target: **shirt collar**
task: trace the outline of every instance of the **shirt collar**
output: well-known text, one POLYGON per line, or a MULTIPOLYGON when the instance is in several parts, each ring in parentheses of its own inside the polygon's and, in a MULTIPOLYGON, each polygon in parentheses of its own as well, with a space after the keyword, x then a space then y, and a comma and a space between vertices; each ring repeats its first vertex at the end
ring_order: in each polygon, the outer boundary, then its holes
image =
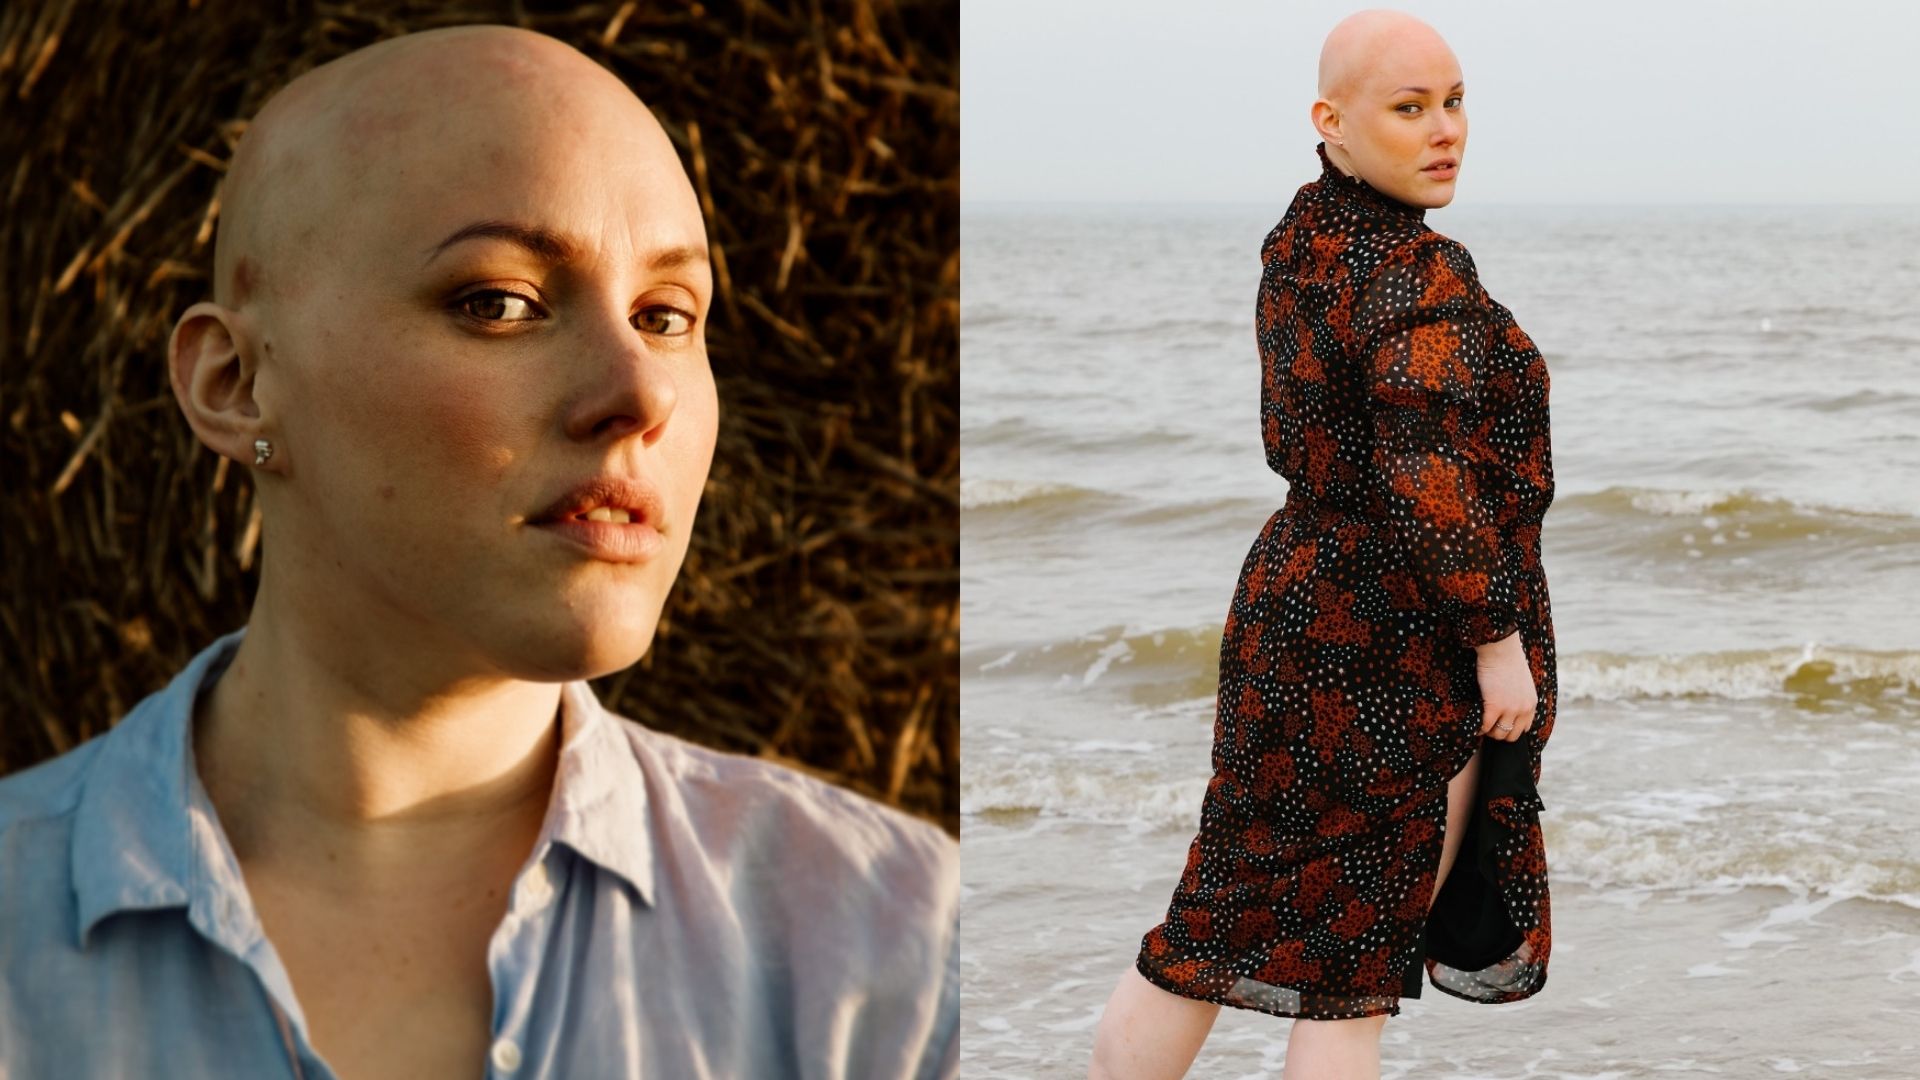
POLYGON ((1346 173, 1333 163, 1326 151, 1326 145, 1324 140, 1315 146, 1322 168, 1319 182, 1326 189, 1340 193, 1360 204, 1417 221, 1424 221, 1425 209, 1396 199, 1378 190, 1360 178, 1346 173))
MULTIPOLYGON (((141 701, 102 740, 76 810, 71 855, 76 901, 77 944, 82 948, 96 923, 115 912, 185 906, 190 920, 203 933, 242 957, 261 945, 262 932, 246 898, 243 877, 192 761, 192 719, 198 695, 224 672, 245 633, 245 626, 213 641, 163 688, 141 701)), ((586 680, 564 683, 561 698, 562 747, 547 813, 533 856, 541 857, 550 843, 561 844, 626 881, 649 904, 655 891, 645 778, 621 717, 605 709, 586 680)))
POLYGON ((623 717, 606 710, 585 679, 563 684, 561 709, 563 746, 541 841, 555 840, 629 882, 644 903, 653 903, 655 893, 654 860, 648 825, 649 801, 647 783, 623 717))

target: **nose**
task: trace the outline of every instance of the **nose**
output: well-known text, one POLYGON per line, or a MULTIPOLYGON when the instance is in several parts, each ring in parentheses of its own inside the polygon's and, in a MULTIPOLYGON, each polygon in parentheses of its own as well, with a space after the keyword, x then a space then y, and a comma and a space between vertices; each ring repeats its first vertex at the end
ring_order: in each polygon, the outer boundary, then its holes
POLYGON ((686 366, 649 340, 622 317, 601 321, 580 350, 582 382, 566 420, 567 435, 577 441, 616 440, 637 435, 649 446, 660 440, 677 403, 679 394, 677 370, 686 366))
POLYGON ((1437 117, 1433 133, 1432 140, 1435 145, 1449 145, 1457 141, 1466 127, 1464 118, 1453 115, 1444 110, 1440 110, 1435 113, 1437 117))

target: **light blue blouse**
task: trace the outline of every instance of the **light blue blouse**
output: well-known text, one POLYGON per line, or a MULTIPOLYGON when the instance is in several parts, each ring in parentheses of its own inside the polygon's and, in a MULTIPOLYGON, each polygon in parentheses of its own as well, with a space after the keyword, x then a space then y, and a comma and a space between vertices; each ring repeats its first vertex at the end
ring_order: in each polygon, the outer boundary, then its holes
MULTIPOLYGON (((955 842, 937 827, 784 766, 702 748, 606 711, 585 680, 563 687, 561 757, 546 820, 487 953, 494 991, 488 1077, 827 1078, 951 1078, 958 1075, 958 854, 955 842)), ((296 1077, 317 1080, 335 1075, 311 1045, 300 1004, 252 906, 237 862, 193 763, 190 730, 195 696, 220 676, 246 628, 218 639, 106 734, 0 783, 0 1077, 296 1077)))

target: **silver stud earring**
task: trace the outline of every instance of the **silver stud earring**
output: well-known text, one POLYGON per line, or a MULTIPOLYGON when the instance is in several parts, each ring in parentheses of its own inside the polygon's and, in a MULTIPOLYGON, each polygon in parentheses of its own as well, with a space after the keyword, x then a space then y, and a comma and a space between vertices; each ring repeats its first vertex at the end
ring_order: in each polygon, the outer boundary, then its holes
POLYGON ((256 454, 254 466, 262 465, 271 457, 273 450, 271 442, 265 439, 257 439, 254 444, 256 454))

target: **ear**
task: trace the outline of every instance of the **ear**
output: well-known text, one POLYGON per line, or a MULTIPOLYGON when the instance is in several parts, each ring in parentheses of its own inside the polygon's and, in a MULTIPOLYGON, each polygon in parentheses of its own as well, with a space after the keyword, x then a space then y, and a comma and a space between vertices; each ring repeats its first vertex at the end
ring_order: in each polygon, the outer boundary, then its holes
POLYGON ((1340 113, 1337 107, 1327 99, 1321 98, 1314 102, 1311 108, 1311 122, 1323 141, 1331 145, 1339 145, 1343 138, 1340 113))
POLYGON ((254 459, 253 440, 264 432, 260 411, 253 395, 256 366, 244 315, 215 303, 202 301, 189 307, 178 320, 170 338, 168 360, 171 387, 187 420, 202 443, 220 455, 250 466, 254 459))

